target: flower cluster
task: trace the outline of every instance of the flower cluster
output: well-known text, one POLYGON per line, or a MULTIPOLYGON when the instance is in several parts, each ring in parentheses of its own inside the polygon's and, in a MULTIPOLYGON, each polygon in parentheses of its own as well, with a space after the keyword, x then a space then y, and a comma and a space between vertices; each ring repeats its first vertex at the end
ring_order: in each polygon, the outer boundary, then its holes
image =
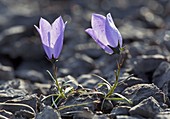
MULTIPOLYGON (((122 47, 122 37, 119 31, 116 27, 110 13, 109 13, 105 16, 98 14, 92 14, 91 23, 92 28, 89 28, 85 30, 95 41, 101 48, 105 50, 105 52, 109 54, 113 54, 114 52, 114 50, 113 49, 117 47, 122 47)), ((65 29, 66 23, 64 23, 62 18, 60 15, 50 26, 50 23, 46 20, 42 18, 40 20, 39 25, 39 29, 36 25, 35 27, 39 33, 40 35, 44 50, 49 59, 57 59, 59 56, 63 46, 64 31, 65 29)))

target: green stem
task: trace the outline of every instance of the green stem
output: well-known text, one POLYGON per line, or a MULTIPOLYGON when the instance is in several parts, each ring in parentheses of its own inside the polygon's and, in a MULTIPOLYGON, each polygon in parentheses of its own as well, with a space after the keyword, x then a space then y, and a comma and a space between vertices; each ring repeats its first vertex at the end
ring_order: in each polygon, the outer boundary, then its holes
POLYGON ((56 75, 57 71, 57 68, 54 62, 53 64, 53 68, 54 74, 53 74, 55 81, 56 84, 59 92, 59 95, 63 98, 65 98, 65 94, 63 93, 62 89, 59 84, 57 78, 57 73, 56 75))
POLYGON ((120 76, 120 71, 122 63, 122 56, 120 56, 120 59, 117 64, 118 69, 114 72, 116 77, 115 83, 114 83, 112 87, 111 85, 111 88, 109 92, 107 93, 106 98, 110 97, 114 92, 114 91, 116 88, 118 84, 119 74, 120 76))
POLYGON ((118 84, 118 81, 120 73, 120 68, 119 66, 117 71, 115 71, 116 78, 115 82, 113 86, 111 86, 111 88, 107 95, 106 94, 106 98, 110 97, 113 93, 118 84))

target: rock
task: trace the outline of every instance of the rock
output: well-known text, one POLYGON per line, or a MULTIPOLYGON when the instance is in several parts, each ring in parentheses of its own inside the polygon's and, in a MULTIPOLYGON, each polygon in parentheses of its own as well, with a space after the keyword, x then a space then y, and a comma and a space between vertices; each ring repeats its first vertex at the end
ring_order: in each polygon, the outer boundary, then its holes
POLYGON ((30 95, 28 95, 21 97, 23 96, 10 100, 5 101, 8 103, 13 103, 24 104, 28 105, 34 109, 36 113, 37 111, 37 106, 38 108, 37 104, 39 101, 38 97, 34 94, 30 95))
POLYGON ((132 76, 128 76, 130 77, 127 77, 119 82, 118 86, 116 87, 115 92, 120 93, 125 89, 128 87, 130 87, 137 84, 141 84, 148 83, 146 81, 141 78, 139 78, 132 76))
POLYGON ((133 21, 133 23, 129 21, 125 23, 119 28, 119 29, 121 33, 124 37, 124 39, 139 40, 141 40, 150 38, 154 35, 152 30, 144 28, 140 26, 134 25, 135 24, 133 21), (130 31, 132 32, 129 32, 130 31))
POLYGON ((20 80, 12 79, 14 80, 10 80, 5 82, 0 85, 0 90, 6 90, 11 88, 16 89, 18 89, 20 85, 20 80))
POLYGON ((78 83, 80 84, 85 88, 89 88, 93 89, 98 86, 97 85, 97 84, 102 81, 102 80, 97 77, 94 76, 90 74, 84 74, 80 76, 77 78, 78 83))
POLYGON ((58 111, 54 109, 49 106, 45 106, 47 107, 44 107, 44 109, 36 115, 35 119, 55 119, 53 118, 57 119, 61 119, 61 117, 58 111))
POLYGON ((5 101, 13 99, 19 97, 27 95, 29 93, 25 90, 17 89, 7 88, 9 89, 1 90, 0 91, 0 102, 5 102, 5 101))
POLYGON ((94 113, 87 109, 86 109, 82 111, 77 111, 77 113, 72 112, 74 113, 73 118, 74 119, 90 119, 94 118, 95 114, 94 116, 94 113))
POLYGON ((4 66, 0 64, 0 80, 13 80, 14 78, 14 71, 12 67, 8 66, 4 66))
POLYGON ((58 82, 62 84, 60 85, 64 85, 67 84, 66 88, 68 85, 69 87, 73 87, 73 89, 77 89, 79 85, 78 80, 77 82, 77 78, 76 80, 73 76, 69 75, 68 76, 62 77, 57 78, 58 82))
POLYGON ((163 111, 163 110, 160 106, 158 102, 151 96, 152 97, 148 97, 150 98, 145 99, 138 104, 133 107, 129 110, 130 115, 138 115, 142 116, 146 118, 152 118, 157 114, 162 111, 163 111))
MULTIPOLYGON (((8 119, 8 118, 12 118, 13 116, 14 115, 10 112, 5 110, 0 110, 0 115, 1 115, 7 118, 8 119)), ((1 118, 1 117, 0 116, 0 118, 1 118)))
POLYGON ((133 68, 134 74, 135 74, 140 77, 144 77, 146 74, 146 77, 148 72, 148 74, 154 72, 161 62, 166 61, 167 61, 167 58, 165 56, 161 55, 151 55, 149 56, 143 55, 141 56, 136 57, 138 58, 134 58, 130 59, 130 66, 134 67, 133 68))
POLYGON ((69 116, 74 115, 74 113, 70 113, 68 112, 85 111, 83 110, 87 109, 93 112, 96 110, 96 105, 94 101, 97 100, 91 96, 86 95, 82 96, 74 95, 75 96, 70 96, 63 102, 61 106, 58 107, 59 111, 60 109, 61 116, 64 115, 68 114, 66 115, 69 116), (68 107, 69 105, 69 109, 68 107))
POLYGON ((163 19, 159 16, 155 14, 147 7, 142 7, 140 10, 140 12, 141 16, 140 14, 142 20, 142 17, 144 21, 145 20, 147 24, 148 27, 153 28, 159 28, 160 27, 161 28, 164 24, 163 19))
POLYGON ((164 110, 165 111, 159 112, 159 113, 155 115, 154 119, 169 119, 170 117, 170 109, 168 108, 164 110))
POLYGON ((94 115, 93 119, 109 119, 111 118, 107 115, 103 114, 104 115, 94 115))
POLYGON ((123 97, 124 96, 133 102, 133 105, 135 105, 139 103, 143 100, 151 96, 152 96, 160 103, 158 104, 162 104, 166 102, 165 94, 155 85, 153 84, 137 84, 130 87, 127 87, 122 93, 123 97))
POLYGON ((116 119, 143 119, 145 118, 140 118, 131 116, 123 115, 118 115, 117 114, 116 119))
POLYGON ((109 100, 103 100, 101 106, 101 111, 106 114, 109 113, 111 113, 109 112, 113 109, 113 105, 111 101, 109 100))
POLYGON ((42 73, 35 70, 30 70, 24 69, 26 70, 20 70, 15 72, 16 77, 19 78, 33 82, 42 82, 40 83, 48 82, 45 78, 43 74, 42 73))
POLYGON ((135 62, 134 67, 134 71, 137 73, 145 73, 154 71, 159 65, 160 63, 167 60, 166 57, 165 57, 161 55, 151 55, 149 56, 143 56, 137 57, 137 59, 133 62, 135 62))
POLYGON ((35 60, 40 59, 42 58, 44 54, 43 55, 43 50, 41 46, 40 40, 32 39, 28 37, 23 36, 26 35, 28 36, 28 33, 33 34, 33 32, 31 33, 29 32, 33 30, 31 29, 26 29, 25 26, 14 26, 10 28, 5 30, 3 33, 3 39, 0 40, 0 46, 1 48, 0 53, 4 55, 8 55, 13 59, 20 57, 24 59, 33 59, 35 60), (15 53, 12 52, 15 51, 15 53))
MULTIPOLYGON (((66 74, 62 74, 65 72, 60 72, 63 70, 60 70, 59 70, 58 74, 59 72, 59 76, 71 75, 75 77, 77 77, 81 75, 81 74, 85 74, 91 72, 94 67, 94 63, 93 59, 88 56, 84 54, 80 54, 78 53, 73 56, 67 59, 65 60, 67 61, 63 61, 62 65, 63 63, 63 66, 61 68, 67 69, 67 70, 66 74)), ((60 69, 60 67, 58 68, 60 69)))
POLYGON ((143 55, 152 55, 159 54, 164 55, 163 52, 159 46, 155 45, 146 44, 145 42, 134 42, 130 44, 129 43, 128 50, 129 48, 130 58, 138 57, 136 56, 143 55))
POLYGON ((170 63, 166 62, 162 62, 159 66, 155 71, 153 75, 153 83, 161 89, 164 88, 165 84, 169 84, 167 83, 170 82, 170 78, 169 80, 170 74, 170 63))
POLYGON ((101 57, 102 53, 103 54, 101 49, 100 51, 100 49, 95 42, 90 42, 88 43, 78 44, 75 48, 76 51, 82 53, 83 53, 94 59, 96 59, 100 57, 101 57))
POLYGON ((119 115, 129 115, 129 111, 131 107, 127 106, 117 106, 119 107, 114 107, 111 112, 112 113, 110 113, 112 118, 114 118, 118 116, 119 115))

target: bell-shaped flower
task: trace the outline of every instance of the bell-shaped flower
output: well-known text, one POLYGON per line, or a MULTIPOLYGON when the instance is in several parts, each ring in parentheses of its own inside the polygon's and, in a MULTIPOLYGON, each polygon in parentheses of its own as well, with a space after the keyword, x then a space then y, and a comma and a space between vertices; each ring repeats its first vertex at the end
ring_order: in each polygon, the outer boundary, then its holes
POLYGON ((39 28, 35 25, 34 25, 38 32, 39 32, 43 46, 44 49, 46 54, 47 55, 49 59, 57 59, 59 56, 63 46, 63 42, 65 26, 66 23, 64 23, 62 18, 61 16, 57 18, 52 24, 52 25, 46 20, 42 18, 40 20, 39 24, 39 28))
POLYGON ((116 49, 118 47, 122 48, 122 37, 120 33, 116 27, 112 18, 111 14, 109 12, 106 16, 106 17, 102 15, 98 14, 92 14, 91 24, 92 28, 89 28, 85 30, 95 41, 101 48, 105 50, 106 53, 110 54, 114 53, 114 49, 116 49))

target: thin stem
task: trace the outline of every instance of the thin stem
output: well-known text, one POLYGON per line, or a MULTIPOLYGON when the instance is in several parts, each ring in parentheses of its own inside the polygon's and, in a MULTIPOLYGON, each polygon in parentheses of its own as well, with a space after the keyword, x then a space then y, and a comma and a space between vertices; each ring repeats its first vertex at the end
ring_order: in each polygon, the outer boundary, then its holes
POLYGON ((123 62, 122 57, 122 55, 120 55, 120 58, 117 64, 118 69, 114 71, 116 72, 114 72, 115 74, 116 79, 114 85, 112 86, 111 87, 110 91, 107 93, 106 98, 110 97, 113 93, 116 88, 117 87, 120 74, 120 70, 123 62))
POLYGON ((57 78, 57 73, 56 75, 57 71, 57 68, 54 62, 53 65, 53 72, 54 70, 53 74, 55 81, 56 84, 59 92, 59 95, 64 98, 65 98, 65 94, 63 93, 62 89, 59 84, 57 78))

